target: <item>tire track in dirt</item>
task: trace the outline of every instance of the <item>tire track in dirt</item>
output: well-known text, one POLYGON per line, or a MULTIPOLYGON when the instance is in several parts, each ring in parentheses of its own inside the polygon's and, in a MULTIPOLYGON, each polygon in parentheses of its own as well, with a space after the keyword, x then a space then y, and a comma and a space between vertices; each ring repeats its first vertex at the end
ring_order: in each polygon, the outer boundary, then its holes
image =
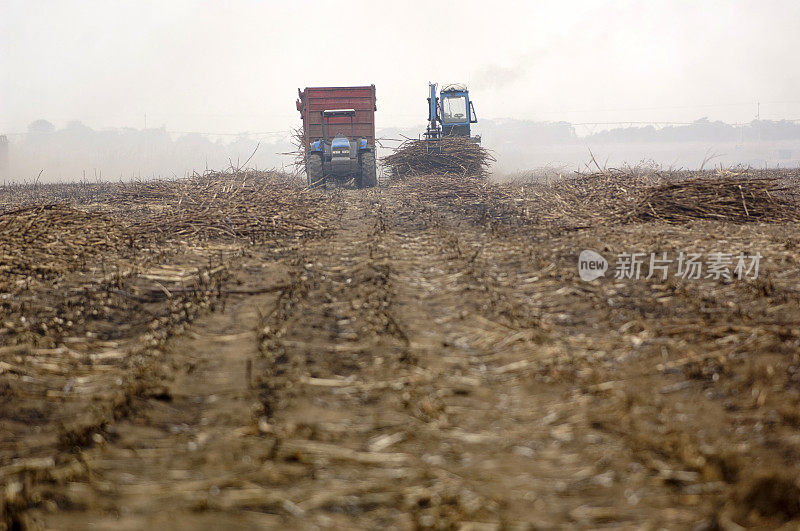
MULTIPOLYGON (((25 295, 44 305, 53 303, 71 335, 65 338, 63 329, 53 334, 65 340, 57 348, 43 349, 23 343, 2 349, 6 359, 16 364, 3 363, 5 384, 3 410, 0 478, 5 484, 0 511, 0 526, 26 526, 32 524, 26 515, 27 509, 45 504, 58 505, 46 495, 51 486, 87 477, 88 471, 82 459, 82 451, 113 437, 113 424, 134 414, 146 403, 164 395, 161 380, 165 375, 160 349, 170 338, 178 334, 200 314, 214 308, 219 299, 219 286, 227 273, 225 267, 213 264, 213 259, 184 251, 153 257, 148 255, 140 266, 123 272, 118 270, 101 281, 89 282, 79 274, 72 275, 83 282, 72 289, 67 297, 57 290, 39 296, 25 295), (162 275, 166 272, 172 277, 182 272, 178 287, 162 275), (9 400, 15 395, 26 399, 22 401, 9 400)), ((41 341, 52 341, 45 334, 41 341)))
MULTIPOLYGON (((296 306, 291 323, 261 346, 267 356, 285 367, 281 407, 267 408, 278 413, 263 421, 262 428, 276 439, 276 461, 302 463, 310 479, 291 484, 302 516, 323 525, 384 525, 403 521, 409 527, 445 526, 471 520, 496 525, 527 521, 550 527, 569 522, 591 525, 605 521, 645 522, 654 507, 636 508, 630 501, 613 458, 629 464, 628 455, 608 455, 614 441, 587 426, 585 397, 566 386, 540 387, 529 380, 531 366, 548 363, 558 348, 543 346, 543 332, 536 317, 524 313, 524 307, 484 273, 468 263, 473 256, 458 250, 460 235, 434 214, 420 216, 408 207, 414 204, 384 192, 377 205, 358 198, 348 222, 352 228, 319 245, 319 251, 307 248, 306 280, 312 287, 309 297, 296 306), (408 342, 408 346, 379 327, 367 330, 350 327, 376 291, 383 294, 376 297, 408 342), (388 256, 391 266, 379 282, 363 271, 381 267, 388 256), (376 220, 364 222, 369 211, 375 212, 376 220)), ((687 514, 676 514, 670 521, 687 521, 687 514)), ((366 314, 380 315, 374 306, 366 314)))
POLYGON ((257 460, 269 452, 254 426, 252 406, 254 402, 247 378, 252 359, 257 353, 255 332, 259 317, 258 309, 273 302, 276 294, 245 295, 283 284, 287 281, 286 266, 280 261, 268 260, 261 253, 229 263, 237 287, 216 312, 202 316, 181 336, 168 341, 157 360, 158 371, 149 377, 160 379, 162 393, 146 400, 128 417, 106 426, 102 437, 95 436, 93 446, 82 450, 77 456, 81 464, 81 475, 36 485, 34 508, 27 515, 29 524, 66 529, 82 529, 90 522, 99 528, 120 527, 140 528, 151 525, 178 528, 215 527, 219 525, 260 526, 274 522, 268 515, 243 513, 218 519, 215 511, 203 511, 209 507, 221 508, 238 505, 227 497, 213 495, 228 485, 242 485, 243 478, 258 473, 257 460))
MULTIPOLYGON (((462 467, 458 473, 473 478, 476 486, 492 493, 502 502, 502 518, 547 526, 573 522, 591 526, 603 521, 646 521, 652 517, 653 506, 638 509, 625 492, 646 484, 646 478, 623 485, 621 481, 631 458, 613 446, 618 443, 589 426, 585 395, 563 382, 567 375, 559 373, 556 365, 573 359, 575 348, 554 333, 548 306, 539 306, 527 296, 536 290, 537 275, 544 277, 548 272, 537 269, 536 253, 524 239, 510 238, 501 231, 482 231, 474 220, 461 218, 446 204, 417 205, 428 213, 415 218, 430 221, 424 246, 418 246, 411 255, 426 262, 445 265, 436 277, 423 270, 413 271, 411 277, 437 281, 435 286, 428 285, 430 304, 440 305, 443 315, 434 335, 445 344, 428 346, 427 362, 440 365, 443 358, 452 363, 440 373, 460 372, 476 383, 474 405, 452 407, 459 412, 448 420, 470 440, 477 441, 488 425, 503 436, 490 437, 477 453, 498 459, 488 465, 492 479, 470 467, 462 467)), ((425 328, 421 322, 407 328, 411 330, 425 328)), ((686 518, 685 514, 672 518, 676 522, 686 518)))

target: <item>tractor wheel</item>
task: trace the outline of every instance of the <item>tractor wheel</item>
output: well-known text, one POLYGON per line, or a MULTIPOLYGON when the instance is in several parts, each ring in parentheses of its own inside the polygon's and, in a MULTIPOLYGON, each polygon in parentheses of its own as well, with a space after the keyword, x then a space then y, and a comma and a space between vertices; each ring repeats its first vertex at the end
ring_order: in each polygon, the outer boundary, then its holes
POLYGON ((377 177, 375 156, 374 152, 364 152, 361 156, 361 171, 359 188, 371 188, 377 186, 377 177))
POLYGON ((324 185, 323 165, 321 156, 314 154, 309 154, 306 163, 307 182, 309 187, 318 187, 324 185))

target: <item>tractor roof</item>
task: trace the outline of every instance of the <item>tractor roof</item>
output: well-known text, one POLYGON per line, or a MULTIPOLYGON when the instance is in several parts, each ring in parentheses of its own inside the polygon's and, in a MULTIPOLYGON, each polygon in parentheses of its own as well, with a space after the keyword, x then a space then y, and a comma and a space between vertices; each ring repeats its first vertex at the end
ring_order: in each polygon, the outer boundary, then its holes
POLYGON ((460 83, 453 83, 442 86, 442 92, 466 92, 467 88, 466 84, 460 83))

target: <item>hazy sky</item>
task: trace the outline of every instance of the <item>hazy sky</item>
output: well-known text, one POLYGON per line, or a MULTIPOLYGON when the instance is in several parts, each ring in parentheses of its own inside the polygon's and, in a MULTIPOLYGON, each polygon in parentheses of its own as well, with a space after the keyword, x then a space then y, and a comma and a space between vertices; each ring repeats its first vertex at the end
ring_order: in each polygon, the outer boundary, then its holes
POLYGON ((690 121, 703 116, 730 121, 751 121, 760 100, 762 118, 800 118, 800 1, 571 1, 491 2, 485 1, 306 1, 71 1, 1 0, 0 5, 0 132, 23 132, 30 121, 44 117, 58 126, 75 119, 94 127, 143 127, 146 112, 148 126, 177 131, 227 132, 284 130, 300 122, 294 105, 298 86, 376 84, 378 93, 378 127, 424 124, 427 81, 468 82, 479 118, 515 118, 572 121, 690 121))

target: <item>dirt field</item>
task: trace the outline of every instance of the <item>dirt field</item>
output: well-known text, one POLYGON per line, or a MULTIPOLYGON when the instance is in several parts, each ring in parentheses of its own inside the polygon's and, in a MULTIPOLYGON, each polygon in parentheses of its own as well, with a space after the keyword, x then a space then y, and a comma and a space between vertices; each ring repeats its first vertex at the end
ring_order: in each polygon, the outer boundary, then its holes
MULTIPOLYGON (((493 184, 473 178, 414 177, 370 190, 308 190, 281 175, 256 173, 163 183, 5 187, 0 198, 0 527, 62 529, 333 528, 539 529, 564 528, 720 529, 798 527, 800 509, 800 223, 759 221, 741 194, 751 222, 698 219, 672 223, 656 215, 655 200, 639 220, 624 215, 634 176, 613 177, 615 194, 580 196, 557 185, 493 184), (613 259, 618 253, 761 253, 758 278, 663 278, 615 279, 613 259), (591 248, 611 261, 606 277, 587 283, 578 277, 578 254, 591 248)), ((800 172, 770 175, 794 187, 800 172)), ((659 176, 677 182, 687 175, 659 176)))

